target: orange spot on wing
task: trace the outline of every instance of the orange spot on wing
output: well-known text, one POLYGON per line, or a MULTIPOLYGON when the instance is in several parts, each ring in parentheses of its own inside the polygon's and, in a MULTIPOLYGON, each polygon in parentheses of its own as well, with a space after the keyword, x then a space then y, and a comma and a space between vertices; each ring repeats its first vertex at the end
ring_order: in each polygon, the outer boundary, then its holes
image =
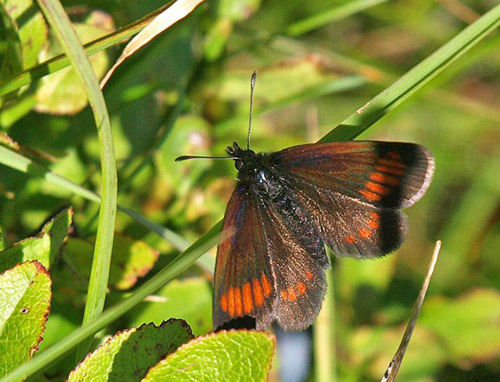
POLYGON ((264 297, 261 285, 259 280, 254 278, 252 283, 253 289, 253 293, 255 301, 255 304, 257 307, 262 305, 264 302, 264 297))
POLYGON ((368 182, 365 184, 365 188, 370 191, 383 195, 390 193, 390 189, 376 183, 370 182, 368 182))
POLYGON ((228 308, 228 304, 227 295, 226 293, 223 293, 220 299, 220 305, 223 311, 226 312, 227 312, 228 308))
POLYGON ((351 244, 355 243, 356 240, 355 239, 353 236, 348 236, 347 238, 346 236, 344 240, 348 243, 351 244))
POLYGON ((309 281, 310 280, 313 278, 313 273, 309 271, 307 271, 306 273, 306 277, 309 281))
POLYGON ((376 229, 380 226, 379 225, 378 221, 374 220, 369 220, 368 222, 368 226, 372 228, 372 229, 376 229))
POLYGON ((380 215, 376 212, 371 212, 371 215, 372 219, 376 221, 380 219, 380 215))
POLYGON ((303 282, 299 282, 297 285, 297 290, 300 295, 302 295, 306 292, 307 288, 305 284, 303 282))
POLYGON ((376 182, 389 185, 396 186, 399 184, 399 179, 389 175, 383 174, 378 172, 374 172, 370 174, 370 179, 376 182))
POLYGON ((288 298, 287 292, 286 290, 282 290, 281 289, 280 294, 282 300, 287 300, 288 298))
POLYGON ((371 237, 372 233, 372 231, 368 229, 364 228, 359 230, 359 234, 361 237, 366 239, 371 237))
POLYGON ((401 159, 401 155, 397 152, 390 152, 387 154, 387 158, 388 157, 392 159, 401 159))
POLYGON ((401 176, 404 174, 404 170, 399 168, 395 168, 382 165, 378 165, 374 167, 376 171, 401 176))
POLYGON ((234 290, 233 288, 234 287, 229 287, 227 293, 228 297, 228 313, 230 317, 234 316, 235 312, 234 290))
POLYGON ((295 301, 297 300, 297 296, 292 286, 291 285, 288 289, 288 299, 291 301, 295 301))
POLYGON ((243 307, 245 314, 249 314, 253 309, 253 304, 251 283, 249 282, 245 282, 247 283, 244 283, 242 288, 243 296, 243 307))
POLYGON ((242 316, 243 312, 243 307, 242 300, 241 291, 239 287, 238 287, 234 289, 235 309, 236 316, 242 316))
POLYGON ((269 297, 271 295, 272 289, 271 285, 266 275, 264 273, 261 278, 264 295, 265 297, 269 297))
POLYGON ((359 191, 361 195, 362 195, 367 199, 371 201, 377 201, 381 199, 381 196, 370 191, 364 190, 359 191))
POLYGON ((405 167, 405 166, 401 161, 388 159, 380 159, 377 161, 377 165, 378 164, 385 166, 393 167, 401 169, 404 169, 405 167))

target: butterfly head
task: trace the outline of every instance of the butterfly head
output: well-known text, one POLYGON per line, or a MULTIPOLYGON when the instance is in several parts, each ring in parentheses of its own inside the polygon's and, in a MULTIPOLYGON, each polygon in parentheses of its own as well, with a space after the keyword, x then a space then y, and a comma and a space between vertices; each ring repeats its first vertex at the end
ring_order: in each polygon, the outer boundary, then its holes
POLYGON ((255 157, 256 157, 256 153, 252 150, 249 149, 245 150, 240 147, 235 141, 232 146, 227 147, 226 151, 229 156, 235 160, 235 166, 238 171, 240 171, 244 169, 249 162, 250 164, 255 157))

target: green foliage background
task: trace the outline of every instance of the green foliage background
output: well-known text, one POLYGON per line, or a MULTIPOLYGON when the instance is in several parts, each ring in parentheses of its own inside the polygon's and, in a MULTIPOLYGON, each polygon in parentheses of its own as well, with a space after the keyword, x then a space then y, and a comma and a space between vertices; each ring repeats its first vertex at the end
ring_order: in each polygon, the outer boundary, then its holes
MULTIPOLYGON (((232 141, 245 142, 248 122, 249 75, 258 69, 251 148, 258 151, 270 151, 317 140, 498 3, 492 0, 428 0, 366 1, 364 10, 348 7, 361 2, 327 0, 311 2, 297 1, 220 0, 208 1, 124 63, 103 90, 113 130, 118 171, 118 202, 177 234, 184 240, 169 243, 125 214, 118 212, 111 288, 107 298, 107 307, 124 300, 139 286, 169 263, 185 244, 193 242, 220 220, 234 184, 235 171, 232 162, 193 161, 175 164, 174 158, 182 154, 221 155, 232 141)), ((401 381, 492 381, 500 378, 500 154, 500 69, 499 35, 497 30, 421 90, 361 135, 361 139, 408 141, 426 145, 436 156, 436 174, 427 195, 408 211, 410 231, 404 245, 395 254, 376 261, 335 260, 331 276, 334 323, 336 371, 339 381, 359 381, 379 379, 397 346, 422 280, 435 240, 442 239, 443 248, 417 328, 400 373, 401 381)), ((87 189, 100 192, 99 146, 93 117, 75 74, 64 69, 4 96, 0 117, 1 131, 19 144, 19 152, 87 189)), ((43 180, 0 165, 0 223, 6 247, 38 233, 44 222, 63 208, 72 205, 74 228, 52 273, 54 297, 41 352, 81 325, 99 205, 43 180)), ((211 275, 215 252, 214 248, 187 271, 109 326, 104 334, 154 321, 158 324, 171 317, 186 319, 196 336, 211 331, 211 275)), ((160 1, 65 1, 64 4, 84 43, 134 21, 165 4, 160 1)), ((42 19, 25 32, 37 37, 28 50, 21 34, 15 37, 7 10, 8 1, 2 1, 3 42, 0 46, 0 87, 21 71, 61 51, 42 19)), ((92 57, 96 73, 102 76, 119 54, 118 45, 92 57)), ((45 379, 58 380, 74 368, 73 355, 45 370, 45 379)), ((270 380, 280 380, 275 367, 270 380)), ((310 380, 318 380, 318 372, 314 369, 310 380)), ((13 147, 5 136, 2 145, 13 147)))

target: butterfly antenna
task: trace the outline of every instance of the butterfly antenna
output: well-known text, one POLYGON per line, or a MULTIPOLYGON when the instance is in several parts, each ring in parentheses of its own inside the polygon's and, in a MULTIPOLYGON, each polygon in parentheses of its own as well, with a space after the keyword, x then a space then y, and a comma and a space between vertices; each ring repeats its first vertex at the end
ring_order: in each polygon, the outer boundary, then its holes
POLYGON ((232 156, 226 156, 222 157, 216 156, 196 156, 184 155, 176 158, 175 161, 181 161, 193 159, 237 159, 239 158, 232 156))
POLYGON ((251 86, 250 103, 250 107, 249 124, 247 140, 247 150, 251 149, 250 148, 250 139, 252 120, 254 91, 257 74, 257 73, 258 72, 254 71, 251 77, 251 86))

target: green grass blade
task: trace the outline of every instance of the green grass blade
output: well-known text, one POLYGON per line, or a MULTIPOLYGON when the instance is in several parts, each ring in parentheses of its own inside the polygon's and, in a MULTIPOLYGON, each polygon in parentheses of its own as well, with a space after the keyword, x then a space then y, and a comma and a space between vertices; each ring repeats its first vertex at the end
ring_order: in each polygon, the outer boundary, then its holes
POLYGON ((485 37, 489 33, 500 25, 500 5, 495 7, 461 32, 451 40, 427 58, 408 72, 388 88, 374 98, 322 138, 320 142, 351 140, 355 138, 379 120, 386 114, 418 90, 485 37))
MULTIPOLYGON (((113 243, 116 212, 117 206, 117 174, 113 141, 109 117, 103 95, 89 59, 84 50, 64 8, 58 0, 39 0, 39 4, 62 48, 70 60, 72 65, 82 82, 92 109, 98 133, 100 149, 100 159, 102 175, 101 200, 92 267, 83 321, 84 324, 92 321, 103 312, 106 295, 113 243)), ((87 340, 86 344, 81 344, 78 354, 82 358, 90 344, 87 340)))
POLYGON ((333 22, 340 19, 345 18, 371 7, 372 7, 388 0, 356 0, 341 6, 337 6, 330 10, 321 12, 319 14, 300 21, 292 25, 285 30, 285 34, 296 37, 333 22))
POLYGON ((103 312, 97 319, 79 328, 53 346, 17 368, 7 375, 0 379, 0 382, 16 382, 33 374, 55 361, 89 337, 108 325, 131 309, 139 303, 146 297, 154 293, 169 281, 192 265, 197 259, 211 248, 217 244, 220 230, 222 226, 222 222, 220 222, 193 244, 185 251, 174 259, 168 266, 164 268, 139 288, 128 298, 103 312))
MULTIPOLYGON (((70 65, 70 61, 65 54, 61 54, 47 61, 26 70, 0 83, 0 97, 31 83, 47 75, 58 71, 70 65)), ((116 31, 84 45, 87 55, 90 56, 114 45, 122 43, 124 39, 131 37, 139 32, 157 16, 172 4, 170 1, 169 3, 155 11, 136 21, 116 31)))

